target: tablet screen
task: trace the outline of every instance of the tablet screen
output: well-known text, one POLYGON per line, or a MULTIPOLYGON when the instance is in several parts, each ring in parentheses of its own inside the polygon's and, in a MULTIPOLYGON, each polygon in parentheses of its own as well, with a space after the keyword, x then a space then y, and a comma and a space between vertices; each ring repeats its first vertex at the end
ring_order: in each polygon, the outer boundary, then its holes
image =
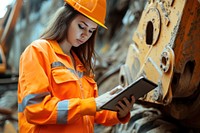
POLYGON ((156 84, 149 80, 143 77, 138 78, 137 80, 126 87, 121 91, 114 97, 103 105, 101 108, 102 109, 110 110, 114 111, 118 111, 117 110, 115 106, 117 105, 118 101, 122 100, 125 96, 128 100, 132 100, 131 99, 132 94, 135 98, 135 100, 136 100, 148 93, 150 91, 157 87, 157 84, 156 84))

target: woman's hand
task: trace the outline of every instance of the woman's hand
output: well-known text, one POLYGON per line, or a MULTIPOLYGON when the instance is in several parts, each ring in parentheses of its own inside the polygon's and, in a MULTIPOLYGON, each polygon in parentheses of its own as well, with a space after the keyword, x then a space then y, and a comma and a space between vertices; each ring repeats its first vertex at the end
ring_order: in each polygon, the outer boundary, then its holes
POLYGON ((123 101, 119 101, 117 106, 116 107, 118 110, 118 118, 124 118, 126 115, 127 117, 127 115, 131 110, 133 106, 134 102, 135 104, 135 99, 133 95, 131 98, 131 102, 129 102, 127 98, 123 98, 123 101))
POLYGON ((99 95, 96 99, 95 97, 96 106, 96 110, 99 111, 101 110, 100 107, 115 96, 116 96, 117 93, 123 89, 121 85, 120 85, 118 86, 117 86, 113 89, 110 91, 105 93, 100 96, 99 95))

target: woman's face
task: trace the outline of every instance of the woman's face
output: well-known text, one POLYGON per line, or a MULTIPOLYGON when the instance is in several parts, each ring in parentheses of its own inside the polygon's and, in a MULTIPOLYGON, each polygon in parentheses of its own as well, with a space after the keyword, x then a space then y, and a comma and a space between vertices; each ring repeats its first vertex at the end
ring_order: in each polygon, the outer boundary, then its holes
POLYGON ((80 14, 75 17, 75 18, 71 23, 69 27, 67 38, 68 43, 75 47, 77 47, 84 43, 91 37, 93 33, 97 28, 97 24, 91 20, 84 16, 80 14))

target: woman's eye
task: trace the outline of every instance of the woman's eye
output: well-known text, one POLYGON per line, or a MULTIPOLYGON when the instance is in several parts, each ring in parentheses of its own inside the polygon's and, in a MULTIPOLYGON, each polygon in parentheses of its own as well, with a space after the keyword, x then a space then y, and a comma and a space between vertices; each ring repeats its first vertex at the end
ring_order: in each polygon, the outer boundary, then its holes
POLYGON ((80 24, 78 24, 78 25, 80 29, 84 29, 84 27, 80 24))
POLYGON ((89 30, 89 33, 93 33, 95 31, 89 30))

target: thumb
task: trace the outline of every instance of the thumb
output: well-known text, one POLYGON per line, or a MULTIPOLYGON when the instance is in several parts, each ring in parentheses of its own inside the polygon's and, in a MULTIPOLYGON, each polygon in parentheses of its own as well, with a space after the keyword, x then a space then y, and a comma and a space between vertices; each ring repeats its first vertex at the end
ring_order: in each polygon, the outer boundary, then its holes
POLYGON ((117 86, 110 91, 109 94, 112 95, 117 93, 121 91, 123 88, 121 85, 119 85, 117 86))

